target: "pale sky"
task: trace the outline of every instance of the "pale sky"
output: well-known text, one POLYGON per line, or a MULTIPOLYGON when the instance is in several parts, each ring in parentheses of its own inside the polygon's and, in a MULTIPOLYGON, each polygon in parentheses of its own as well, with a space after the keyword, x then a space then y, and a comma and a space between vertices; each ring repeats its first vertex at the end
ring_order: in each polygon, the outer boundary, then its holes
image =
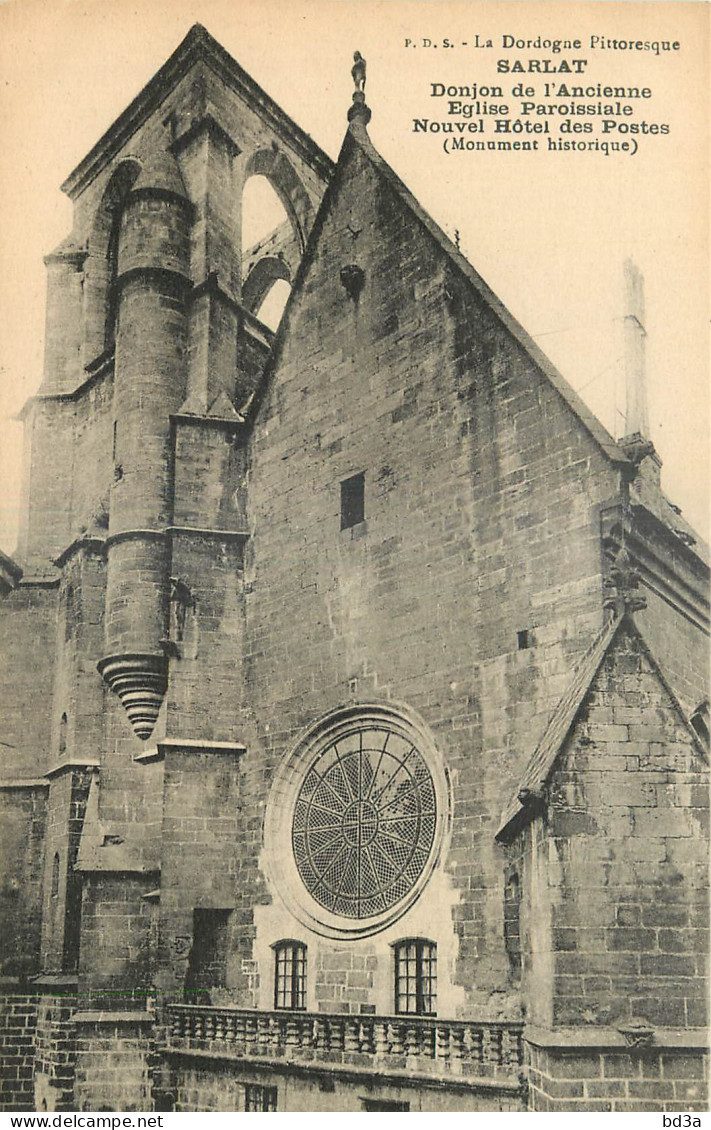
POLYGON ((451 238, 458 229, 464 254, 608 427, 618 435, 624 431, 621 347, 622 261, 631 255, 645 276, 650 436, 663 459, 663 489, 704 537, 708 537, 708 119, 708 6, 703 3, 569 3, 407 0, 200 0, 132 0, 10 0, 0 6, 0 198, 3 210, 0 242, 0 548, 11 553, 15 545, 21 428, 10 420, 41 381, 44 323, 44 257, 71 229, 71 205, 58 186, 171 53, 194 22, 201 22, 276 101, 335 159, 344 135, 352 88, 350 69, 354 49, 361 51, 368 61, 367 99, 374 115, 368 132, 377 148, 451 238), (446 119, 446 99, 430 97, 430 83, 505 85, 505 100, 518 107, 509 90, 517 80, 543 86, 544 76, 496 74, 498 58, 552 58, 550 50, 506 51, 500 44, 504 34, 583 39, 583 49, 562 54, 589 60, 584 78, 564 77, 572 83, 650 86, 654 96, 635 110, 635 119, 668 124, 669 135, 642 138, 638 155, 546 152, 535 153, 443 153, 441 135, 414 135, 413 118, 446 119), (678 40, 680 51, 661 55, 589 49, 589 34, 638 40, 678 40), (495 40, 494 50, 472 48, 475 35, 495 40), (443 48, 443 36, 468 47, 443 48), (439 43, 439 49, 422 47, 423 38, 439 43))

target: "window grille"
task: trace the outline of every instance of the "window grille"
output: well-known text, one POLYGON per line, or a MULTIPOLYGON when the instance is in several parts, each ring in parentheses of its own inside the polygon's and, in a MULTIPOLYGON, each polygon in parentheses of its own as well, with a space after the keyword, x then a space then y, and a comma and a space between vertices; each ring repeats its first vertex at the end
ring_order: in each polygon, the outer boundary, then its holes
POLYGON ((275 946, 275 990, 274 1003, 276 1009, 301 1010, 306 1009, 306 946, 296 941, 282 941, 275 946))
POLYGON ((414 746, 384 728, 364 728, 330 742, 309 769, 297 798, 292 827, 292 842, 297 868, 309 893, 324 908, 341 916, 362 919, 382 913, 400 901, 416 884, 429 859, 435 839, 437 809, 434 782, 424 758, 414 746))
POLYGON ((423 939, 406 939, 395 946, 395 1011, 399 1014, 435 1015, 437 1008, 437 964, 436 943, 423 939))
POLYGON ((277 1112, 277 1088, 258 1084, 246 1084, 245 1089, 245 1112, 277 1112))

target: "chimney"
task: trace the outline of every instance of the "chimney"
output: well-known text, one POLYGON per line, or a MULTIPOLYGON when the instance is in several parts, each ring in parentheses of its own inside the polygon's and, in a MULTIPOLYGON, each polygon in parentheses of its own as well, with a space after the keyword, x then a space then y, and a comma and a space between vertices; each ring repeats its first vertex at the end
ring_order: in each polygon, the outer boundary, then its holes
POLYGON ((626 259, 624 265, 625 307, 624 322, 625 419, 625 436, 639 435, 643 440, 649 437, 649 427, 646 391, 644 305, 644 279, 639 269, 631 259, 626 259))

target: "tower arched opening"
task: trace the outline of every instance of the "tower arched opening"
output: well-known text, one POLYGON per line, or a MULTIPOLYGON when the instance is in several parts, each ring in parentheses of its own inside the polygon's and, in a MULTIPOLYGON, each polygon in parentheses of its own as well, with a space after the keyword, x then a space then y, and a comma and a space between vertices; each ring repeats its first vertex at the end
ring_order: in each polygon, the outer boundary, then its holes
POLYGON ((135 159, 129 159, 120 163, 114 172, 103 195, 90 232, 85 270, 85 337, 88 362, 113 346, 116 331, 117 303, 115 284, 118 271, 118 250, 121 215, 128 195, 140 172, 140 165, 135 159))

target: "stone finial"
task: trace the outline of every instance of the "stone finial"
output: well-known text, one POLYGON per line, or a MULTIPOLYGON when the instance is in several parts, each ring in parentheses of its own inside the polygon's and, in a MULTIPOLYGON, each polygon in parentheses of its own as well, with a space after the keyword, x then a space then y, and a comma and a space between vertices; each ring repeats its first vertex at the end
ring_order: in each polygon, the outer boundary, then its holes
POLYGON ((367 125, 371 117, 371 112, 365 101, 366 67, 366 60, 358 50, 354 54, 354 61, 351 71, 354 84, 353 102, 348 112, 348 120, 352 123, 357 121, 367 125))
POLYGON ((637 591, 639 587, 640 575, 633 565, 632 559, 627 548, 623 545, 617 554, 610 570, 609 576, 605 583, 607 594, 604 604, 605 608, 611 609, 617 614, 632 613, 646 608, 646 598, 637 591))

